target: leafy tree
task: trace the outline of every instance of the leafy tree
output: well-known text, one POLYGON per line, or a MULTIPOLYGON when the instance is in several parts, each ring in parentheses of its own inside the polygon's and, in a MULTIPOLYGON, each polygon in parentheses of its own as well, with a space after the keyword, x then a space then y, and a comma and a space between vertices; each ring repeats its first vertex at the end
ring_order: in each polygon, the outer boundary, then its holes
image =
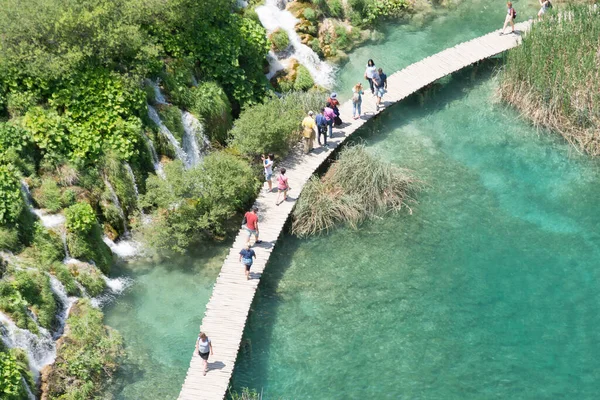
POLYGON ((3 225, 15 223, 24 209, 24 202, 21 190, 19 175, 17 170, 13 164, 0 164, 0 225, 3 225))
POLYGON ((0 351, 0 398, 7 400, 22 400, 27 399, 27 395, 23 386, 21 373, 16 358, 12 355, 4 351, 0 351))

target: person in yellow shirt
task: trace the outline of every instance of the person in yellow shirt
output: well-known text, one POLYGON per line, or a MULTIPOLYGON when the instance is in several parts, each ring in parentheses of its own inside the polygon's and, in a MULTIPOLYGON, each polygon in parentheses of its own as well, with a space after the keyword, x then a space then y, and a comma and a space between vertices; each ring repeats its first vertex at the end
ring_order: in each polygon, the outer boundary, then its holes
POLYGON ((313 144, 315 137, 315 132, 316 124, 314 119, 314 115, 313 111, 309 111, 307 116, 303 119, 302 123, 303 131, 303 135, 304 153, 307 154, 313 149, 313 144))

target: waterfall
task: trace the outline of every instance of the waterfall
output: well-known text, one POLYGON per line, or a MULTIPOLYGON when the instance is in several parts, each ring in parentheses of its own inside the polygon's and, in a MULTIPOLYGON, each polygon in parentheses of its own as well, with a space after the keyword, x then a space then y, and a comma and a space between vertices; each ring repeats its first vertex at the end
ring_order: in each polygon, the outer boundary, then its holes
POLYGON ((288 35, 290 43, 294 50, 292 57, 298 60, 298 62, 308 69, 315 82, 319 85, 328 88, 332 87, 334 82, 334 70, 331 65, 319 59, 319 56, 309 47, 303 44, 299 36, 295 30, 295 25, 299 22, 289 11, 278 9, 277 0, 266 0, 265 5, 257 7, 255 10, 262 24, 268 32, 272 32, 278 28, 283 29, 288 35))
POLYGON ((21 378, 22 384, 25 388, 28 400, 36 400, 36 398, 35 396, 32 392, 29 386, 29 385, 24 378, 21 378))
POLYGON ((124 163, 126 171, 127 171, 129 177, 130 177, 134 190, 136 197, 136 204, 139 196, 139 193, 136 181, 135 176, 131 167, 128 163, 124 163))
POLYGON ((37 216, 41 221, 43 226, 47 228, 52 228, 63 225, 65 223, 65 219, 64 215, 60 214, 45 214, 42 210, 34 208, 33 203, 32 197, 29 186, 26 181, 22 180, 21 183, 21 191, 22 191, 24 200, 30 212, 37 216))
POLYGON ((133 281, 132 279, 127 277, 109 278, 103 275, 103 279, 104 279, 109 290, 109 292, 105 293, 100 296, 96 297, 91 300, 91 304, 95 307, 100 308, 104 305, 114 300, 116 296, 122 293, 129 287, 132 285, 133 281))
POLYGON ((285 66, 278 60, 276 55, 275 54, 272 50, 270 50, 267 55, 267 59, 269 66, 269 71, 266 76, 269 80, 279 71, 285 69, 285 66))
POLYGON ((156 173, 160 178, 165 179, 165 174, 161 163, 160 162, 159 158, 153 143, 145 134, 144 136, 148 149, 151 155, 153 161, 154 169, 156 173))
POLYGON ((56 345, 51 335, 46 329, 39 327, 39 335, 34 334, 28 330, 19 328, 8 316, 0 311, 0 332, 5 345, 10 348, 20 348, 26 351, 28 358, 30 368, 33 372, 36 379, 39 375, 39 373, 43 367, 54 362, 56 355, 56 345))
POLYGON ((173 147, 175 151, 177 158, 181 160, 187 168, 189 164, 186 153, 183 151, 178 141, 164 124, 161 120, 155 108, 148 104, 148 114, 150 118, 159 128, 160 133, 168 140, 173 147))
POLYGON ((119 212, 119 216, 122 218, 123 222, 123 236, 128 236, 129 232, 127 227, 127 223, 125 214, 117 195, 113 187, 107 178, 105 176, 104 181, 105 185, 107 186, 111 194, 111 198, 113 202, 113 203, 117 208, 119 212))
POLYGON ((151 81, 150 79, 146 79, 145 82, 152 87, 154 92, 155 98, 155 102, 158 104, 169 104, 166 100, 160 89, 158 85, 159 80, 158 77, 156 81, 151 81))
POLYGON ((210 144, 207 137, 203 134, 204 128, 200 121, 192 114, 186 111, 181 111, 182 119, 182 123, 184 127, 183 148, 189 160, 190 167, 197 165, 202 160, 204 151, 207 149, 210 144), (203 146, 202 150, 199 148, 198 141, 199 136, 202 140, 203 146))
POLYGON ((54 340, 57 340, 64 332, 65 325, 71 308, 77 299, 76 297, 69 297, 64 286, 54 275, 48 274, 50 281, 51 289, 54 294, 59 301, 60 305, 59 311, 56 316, 59 324, 56 330, 52 336, 54 340))
POLYGON ((107 244, 113 253, 122 258, 129 258, 134 256, 139 253, 141 248, 141 244, 133 240, 120 240, 116 243, 108 237, 104 235, 103 240, 105 244, 107 244))

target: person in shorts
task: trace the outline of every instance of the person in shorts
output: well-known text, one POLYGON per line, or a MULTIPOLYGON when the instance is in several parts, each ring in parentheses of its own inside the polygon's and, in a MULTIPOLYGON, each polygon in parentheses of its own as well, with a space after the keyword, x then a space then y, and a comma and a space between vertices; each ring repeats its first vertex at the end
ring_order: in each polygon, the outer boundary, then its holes
POLYGON ((248 233, 247 245, 250 245, 250 241, 253 234, 255 237, 255 243, 259 243, 263 242, 259 240, 259 235, 258 214, 257 216, 258 209, 255 205, 250 212, 246 212, 244 217, 245 221, 243 227, 248 233))
POLYGON ((277 206, 281 204, 282 202, 287 200, 287 193, 289 189, 289 186, 288 179, 285 175, 286 171, 285 167, 280 169, 280 174, 278 177, 278 195, 276 200, 276 204, 277 206), (283 194, 283 200, 280 202, 279 200, 281 196, 282 192, 283 194))
POLYGON ((387 75, 383 73, 382 68, 379 68, 377 73, 373 79, 376 90, 376 97, 377 95, 376 104, 376 109, 379 110, 381 104, 381 100, 387 89, 387 75))
POLYGON ((247 243, 245 248, 240 251, 239 256, 240 261, 244 266, 244 270, 246 278, 246 280, 249 280, 249 274, 251 267, 253 263, 253 258, 256 259, 256 255, 254 251, 251 247, 249 243, 247 243))
POLYGON ((203 371, 203 375, 206 375, 208 368, 208 361, 209 355, 213 355, 213 349, 211 341, 204 332, 200 332, 198 338, 196 342, 196 351, 201 358, 203 366, 204 366, 203 371))
POLYGON ((265 189, 266 193, 268 193, 272 192, 272 176, 273 172, 274 154, 269 154, 266 158, 263 154, 261 158, 263 163, 263 165, 265 178, 266 184, 267 182, 268 189, 265 189))

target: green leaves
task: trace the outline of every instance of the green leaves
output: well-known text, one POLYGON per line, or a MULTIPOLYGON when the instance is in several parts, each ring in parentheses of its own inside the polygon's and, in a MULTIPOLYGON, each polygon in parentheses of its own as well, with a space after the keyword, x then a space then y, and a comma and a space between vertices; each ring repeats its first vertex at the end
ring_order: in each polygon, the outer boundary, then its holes
POLYGON ((89 203, 79 202, 65 209, 66 223, 67 229, 71 232, 87 233, 96 225, 96 217, 94 211, 89 203))
POLYGON ((25 398, 25 391, 22 382, 22 378, 16 358, 11 354, 4 352, 0 352, 0 398, 7 400, 19 400, 25 398))
POLYGON ((20 187, 19 173, 14 165, 9 163, 10 164, 0 164, 0 225, 15 223, 17 220, 24 207, 24 202, 20 187))

